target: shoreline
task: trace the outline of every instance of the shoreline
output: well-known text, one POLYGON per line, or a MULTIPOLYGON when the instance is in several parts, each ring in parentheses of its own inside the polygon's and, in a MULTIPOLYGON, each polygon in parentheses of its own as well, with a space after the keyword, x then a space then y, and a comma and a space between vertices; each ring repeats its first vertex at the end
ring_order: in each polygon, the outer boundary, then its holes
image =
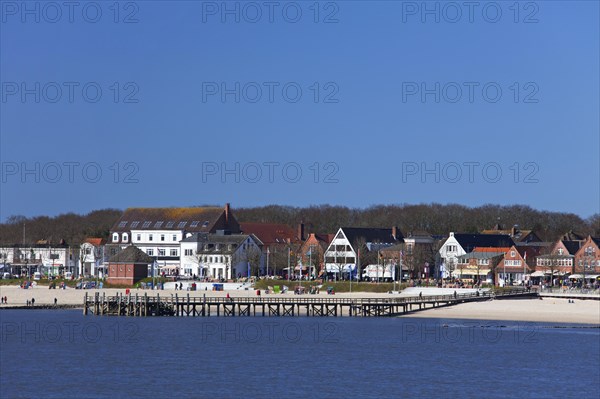
MULTIPOLYGON (((509 321, 520 322, 526 321, 535 322, 566 323, 600 325, 600 301, 591 299, 567 299, 551 297, 542 297, 534 299, 497 299, 485 301, 463 303, 454 305, 412 312, 398 317, 405 318, 423 318, 509 321)), ((96 292, 110 296, 121 294, 125 295, 125 289, 79 290, 71 288, 63 290, 38 287, 23 290, 17 286, 0 286, 0 296, 7 297, 9 303, 0 305, 0 310, 52 310, 83 309, 83 301, 86 293, 93 296, 96 292), (35 297, 35 306, 27 306, 27 302, 35 297), (56 297, 57 305, 53 305, 56 297)), ((226 297, 229 293, 230 297, 257 297, 255 290, 211 291, 199 291, 151 290, 131 289, 131 295, 159 295, 163 297, 177 296, 186 297, 189 293, 189 297, 226 297)), ((415 296, 411 289, 403 294, 388 294, 359 292, 335 294, 334 298, 386 298, 408 296, 415 296)), ((285 295, 277 294, 262 295, 264 297, 285 297, 289 298, 300 297, 290 293, 285 295)), ((331 298, 332 296, 322 293, 314 295, 308 294, 301 296, 331 298)))

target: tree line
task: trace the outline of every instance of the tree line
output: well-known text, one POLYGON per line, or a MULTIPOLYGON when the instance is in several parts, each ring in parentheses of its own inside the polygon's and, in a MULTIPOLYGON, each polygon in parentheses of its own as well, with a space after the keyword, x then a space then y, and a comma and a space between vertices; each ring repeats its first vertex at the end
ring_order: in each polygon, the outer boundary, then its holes
MULTIPOLYGON (((419 232, 426 232, 436 235, 445 235, 449 232, 476 233, 499 224, 507 230, 517 224, 521 230, 534 230, 544 241, 554 241, 567 232, 572 231, 585 235, 600 236, 600 214, 597 213, 585 219, 572 213, 540 211, 524 205, 485 205, 478 207, 471 207, 455 204, 434 204, 404 205, 378 205, 365 208, 351 208, 343 206, 323 205, 300 207, 273 205, 258 207, 233 208, 233 213, 239 222, 253 222, 280 223, 295 227, 303 221, 306 233, 335 233, 339 227, 387 227, 398 226, 404 235, 419 232)), ((0 243, 4 245, 25 243, 30 244, 43 239, 55 244, 63 240, 72 245, 78 245, 87 237, 100 237, 108 240, 110 229, 122 214, 121 210, 114 209, 95 210, 85 215, 71 213, 63 214, 54 217, 40 216, 30 218, 18 215, 8 217, 5 223, 0 224, 0 243)))

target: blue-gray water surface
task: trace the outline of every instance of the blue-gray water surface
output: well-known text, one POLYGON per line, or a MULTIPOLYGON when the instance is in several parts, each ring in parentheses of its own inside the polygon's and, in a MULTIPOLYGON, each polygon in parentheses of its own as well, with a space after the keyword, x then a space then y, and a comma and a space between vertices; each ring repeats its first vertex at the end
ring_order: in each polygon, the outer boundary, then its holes
POLYGON ((494 398, 597 398, 600 391, 600 329, 589 326, 548 323, 400 318, 271 318, 267 317, 203 318, 126 318, 83 316, 80 311, 0 310, 0 398, 28 398, 203 397, 207 398, 268 397, 341 398, 345 397, 494 398))

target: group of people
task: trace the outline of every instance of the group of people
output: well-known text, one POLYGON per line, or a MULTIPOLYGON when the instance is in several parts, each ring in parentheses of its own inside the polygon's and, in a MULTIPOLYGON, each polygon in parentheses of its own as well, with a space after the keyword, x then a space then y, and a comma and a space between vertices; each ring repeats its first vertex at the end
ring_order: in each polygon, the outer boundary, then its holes
POLYGON ((2 304, 7 304, 7 298, 5 295, 4 297, 0 297, 0 300, 2 304))

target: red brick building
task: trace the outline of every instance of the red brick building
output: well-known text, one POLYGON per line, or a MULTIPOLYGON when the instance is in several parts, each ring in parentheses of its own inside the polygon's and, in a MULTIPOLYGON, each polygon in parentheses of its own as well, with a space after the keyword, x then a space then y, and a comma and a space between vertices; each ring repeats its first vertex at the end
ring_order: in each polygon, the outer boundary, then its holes
POLYGON ((144 278, 148 277, 148 267, 153 261, 153 259, 137 247, 132 245, 115 255, 109 259, 107 284, 128 285, 132 286, 136 283, 144 278))
POLYGON ((574 269, 575 273, 590 275, 600 275, 600 238, 588 236, 583 242, 575 255, 575 265, 574 269))

